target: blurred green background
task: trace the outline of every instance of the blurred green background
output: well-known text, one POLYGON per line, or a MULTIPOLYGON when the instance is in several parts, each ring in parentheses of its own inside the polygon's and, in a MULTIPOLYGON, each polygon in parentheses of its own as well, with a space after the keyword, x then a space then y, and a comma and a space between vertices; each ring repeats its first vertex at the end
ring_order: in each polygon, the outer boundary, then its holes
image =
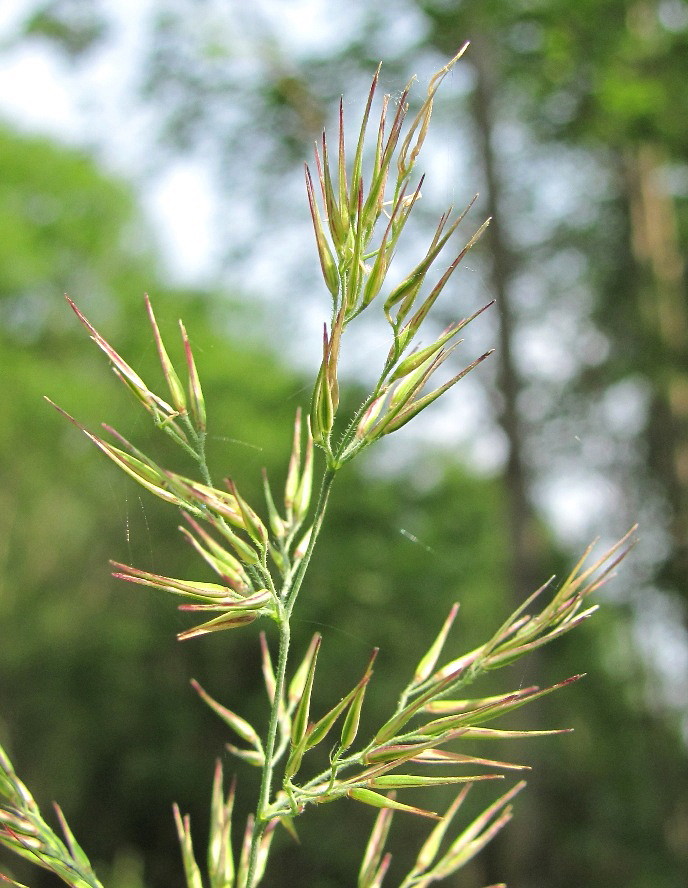
MULTIPOLYGON (((395 92, 418 71, 417 103, 428 77, 468 37, 473 47, 436 102, 436 133, 427 146, 429 180, 420 222, 405 268, 424 247, 447 200, 462 203, 480 189, 475 226, 488 214, 495 221, 437 313, 441 325, 495 297, 496 307, 466 346, 497 345, 497 355, 427 419, 429 432, 419 439, 401 432, 381 456, 350 469, 339 487, 302 602, 293 649, 304 650, 313 631, 324 633, 315 711, 350 689, 375 644, 382 648, 364 717, 371 726, 388 710, 455 599, 461 601, 456 654, 481 641, 540 582, 570 565, 589 536, 615 537, 639 519, 642 543, 601 598, 605 605, 595 619, 551 649, 494 677, 502 690, 588 671, 587 680, 542 701, 512 724, 576 728, 573 734, 488 752, 529 762, 534 769, 508 830, 450 884, 476 888, 504 879, 517 888, 682 888, 688 869, 688 591, 688 294, 685 259, 688 230, 688 4, 679 0, 547 0, 426 2, 268 3, 249 11, 242 3, 151 0, 143 10, 103 0, 25 0, 0 44, 0 64, 27 52, 53 61, 83 98, 81 138, 38 135, 7 120, 0 129, 0 450, 0 738, 45 811, 57 799, 104 881, 113 888, 183 885, 170 807, 177 800, 203 842, 214 757, 239 774, 238 825, 250 809, 256 774, 224 753, 225 731, 188 689, 192 676, 229 706, 264 724, 256 631, 176 644, 182 618, 167 601, 109 578, 108 558, 178 577, 203 575, 177 531, 178 515, 128 482, 42 400, 46 393, 93 429, 105 420, 145 450, 189 471, 149 428, 61 298, 66 291, 145 379, 159 379, 141 297, 151 293, 165 339, 173 344, 180 315, 190 333, 209 405, 211 461, 219 475, 231 473, 250 502, 259 502, 262 465, 278 486, 284 479, 294 411, 306 403, 329 298, 318 280, 299 168, 343 91, 352 130, 378 59, 384 60, 383 88, 395 92), (205 167, 218 207, 216 262, 195 282, 175 275, 143 209, 150 177, 182 157, 205 167), (113 175, 112 153, 128 136, 105 128, 95 72, 108 65, 126 16, 141 17, 138 49, 120 75, 125 101, 144 122, 136 176, 113 175)), ((280 835, 265 888, 298 884, 318 888, 352 885, 375 812, 341 802, 303 818, 300 847, 280 835)), ((389 885, 397 884, 425 835, 424 824, 397 817, 389 885)), ((355 406, 372 352, 360 345, 350 361, 350 403, 355 406)), ((1 869, 39 888, 52 879, 3 855, 1 869)), ((491 795, 476 788, 476 806, 491 795)))

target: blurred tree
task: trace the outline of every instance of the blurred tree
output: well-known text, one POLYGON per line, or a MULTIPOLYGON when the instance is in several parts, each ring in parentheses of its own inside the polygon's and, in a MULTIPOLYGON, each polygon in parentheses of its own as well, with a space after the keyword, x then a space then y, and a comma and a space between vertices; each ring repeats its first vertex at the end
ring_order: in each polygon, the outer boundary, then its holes
MULTIPOLYGON (((623 426, 624 404, 619 402, 630 387, 650 392, 639 440, 629 449, 612 426, 604 454, 617 478, 620 510, 647 523, 656 549, 658 516, 667 505, 671 511, 665 577, 672 576, 675 591, 685 594, 685 507, 688 479, 682 475, 686 434, 682 392, 685 388, 686 348, 686 289, 676 212, 666 186, 667 158, 685 164, 686 133, 677 141, 675 112, 686 96, 671 98, 685 77, 685 43, 688 38, 688 17, 665 3, 607 3, 600 19, 597 3, 448 3, 431 1, 420 3, 431 23, 429 41, 446 53, 468 32, 476 47, 474 112, 479 151, 499 236, 504 223, 504 244, 493 238, 494 264, 503 255, 502 274, 494 277, 495 293, 503 289, 515 320, 514 339, 529 314, 518 310, 520 288, 535 281, 543 263, 557 267, 574 250, 583 254, 586 274, 580 281, 589 295, 589 319, 603 335, 607 353, 588 357, 583 347, 573 358, 565 385, 546 390, 546 380, 513 364, 510 369, 512 396, 503 385, 505 405, 519 404, 531 467, 543 450, 535 441, 539 436, 549 450, 570 411, 578 442, 591 429, 598 440, 606 434, 594 426, 605 412, 616 413, 616 426, 623 426), (527 170, 557 161, 557 142, 577 151, 576 166, 604 178, 604 188, 585 191, 585 212, 556 212, 555 224, 541 225, 541 201, 522 193, 532 182, 527 170), (536 231, 525 238, 519 232, 530 219, 536 231), (538 392, 539 409, 529 412, 527 404, 538 392), (522 142, 520 162, 509 142, 522 142), (528 412, 538 420, 529 429, 528 412), (553 435, 545 429, 553 421, 553 435)), ((594 875, 572 865, 551 875, 549 884, 591 884, 594 877, 602 884, 676 884, 686 859, 669 838, 681 824, 686 804, 686 782, 679 781, 680 789, 662 811, 634 804, 636 841, 648 835, 648 825, 657 816, 664 827, 653 831, 657 850, 665 846, 676 867, 669 877, 660 857, 643 844, 647 857, 625 872, 617 864, 628 855, 595 855, 594 875)), ((685 749, 658 744, 667 758, 666 769, 685 774, 685 749)), ((535 304, 545 315, 561 298, 555 277, 535 304)), ((600 806, 591 813, 606 835, 621 837, 600 806)), ((627 600, 639 616, 649 605, 632 593, 627 600)), ((619 773, 613 796, 621 807, 626 783, 619 773)), ((642 685, 641 675, 628 659, 627 670, 642 685)), ((583 843, 592 849, 596 830, 591 829, 583 843)), ((536 849, 542 834, 533 842, 532 859, 542 859, 536 849)), ((618 725, 627 723, 627 716, 617 711, 618 725)), ((681 675, 668 679, 680 687, 681 675)), ((563 457, 568 447, 556 444, 563 457)), ((572 824, 560 833, 573 834, 572 824)), ((543 779, 540 789, 551 793, 543 779)), ((645 558, 658 558, 646 549, 645 558)))
POLYGON ((683 82, 688 74, 688 7, 682 2, 669 3, 656 0, 618 0, 604 10, 611 27, 602 30, 594 16, 592 4, 577 4, 568 19, 565 36, 560 28, 562 3, 552 2, 523 18, 523 24, 539 31, 541 37, 525 56, 521 69, 531 86, 524 98, 539 133, 569 144, 583 144, 607 171, 612 192, 602 197, 613 226, 605 237, 605 252, 595 256, 601 285, 596 288, 595 320, 612 346, 605 368, 609 387, 629 378, 647 389, 647 407, 640 439, 647 473, 637 477, 633 508, 646 497, 667 514, 663 522, 669 543, 658 580, 685 597, 688 568, 688 342, 688 288, 684 259, 687 241, 685 176, 688 169, 688 120, 683 82), (551 113, 557 101, 566 108, 565 113, 551 113), (534 78, 534 70, 545 70, 546 77, 534 78), (537 113, 537 108, 551 109, 549 114, 537 113))

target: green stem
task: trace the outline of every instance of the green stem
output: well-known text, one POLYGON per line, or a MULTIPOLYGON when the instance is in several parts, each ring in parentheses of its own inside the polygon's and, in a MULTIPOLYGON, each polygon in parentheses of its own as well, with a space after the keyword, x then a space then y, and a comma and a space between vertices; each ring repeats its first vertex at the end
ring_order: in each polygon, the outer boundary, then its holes
POLYGON ((206 434, 205 430, 200 432, 194 432, 197 450, 197 460, 199 464, 200 470, 206 484, 211 487, 213 487, 212 480, 207 462, 206 449, 206 434))
POLYGON ((317 541, 322 525, 327 507, 330 492, 337 470, 329 467, 324 473, 314 519, 313 528, 307 549, 299 565, 286 597, 286 607, 287 615, 290 616, 297 596, 308 568, 313 550, 317 541))
POLYGON ((279 719, 280 702, 283 698, 290 639, 290 615, 308 567, 309 561, 322 525, 332 484, 336 473, 335 469, 326 469, 324 474, 314 518, 313 530, 307 550, 301 562, 290 587, 284 591, 282 601, 278 604, 280 629, 278 659, 275 677, 275 691, 272 703, 265 747, 265 763, 262 772, 258 803, 250 851, 246 888, 254 888, 260 843, 269 821, 265 816, 270 801, 273 773, 276 760, 275 750, 279 719))
POLYGON ((280 605, 280 630, 278 660, 275 678, 275 691, 271 710, 265 749, 265 762, 262 773, 259 797, 252 839, 246 888, 253 888, 261 839, 269 821, 263 816, 270 800, 272 779, 275 761, 274 755, 279 719, 279 705, 283 697, 290 640, 290 627, 288 614, 280 605))
POLYGON ((365 441, 358 442, 356 446, 351 446, 356 434, 359 421, 373 401, 381 395, 385 379, 396 362, 398 355, 392 360, 387 360, 379 379, 374 389, 371 393, 359 407, 353 416, 345 432, 337 449, 336 458, 340 467, 353 458, 363 446, 368 446, 365 441))

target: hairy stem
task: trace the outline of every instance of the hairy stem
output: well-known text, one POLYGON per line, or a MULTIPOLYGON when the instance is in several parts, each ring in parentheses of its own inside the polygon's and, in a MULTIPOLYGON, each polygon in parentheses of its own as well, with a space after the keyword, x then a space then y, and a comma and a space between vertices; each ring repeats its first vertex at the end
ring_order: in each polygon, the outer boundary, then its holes
POLYGON ((289 617, 280 604, 280 630, 278 660, 275 678, 275 692, 270 714, 270 718, 265 746, 265 761, 262 772, 260 789, 252 839, 246 888, 253 888, 261 839, 269 821, 265 817, 264 813, 269 805, 275 756, 274 754, 279 720, 279 703, 283 696, 290 640, 290 630, 289 617))
POLYGON ((275 679, 275 691, 272 703, 265 747, 265 756, 251 846, 246 888, 253 888, 256 877, 259 850, 261 840, 269 821, 264 815, 270 803, 273 773, 276 759, 275 750, 279 720, 280 703, 283 698, 290 641, 290 615, 307 570, 323 521, 326 510, 330 492, 336 471, 332 469, 326 469, 323 478, 314 518, 313 529, 308 547, 291 584, 286 588, 278 605, 279 624, 280 628, 278 658, 275 679))
POLYGON ((336 469, 327 468, 324 473, 313 523, 313 528, 307 549, 299 565, 293 580, 289 588, 286 592, 286 606, 287 616, 291 615, 296 599, 309 565, 311 556, 317 541, 325 515, 331 489, 336 473, 336 469))

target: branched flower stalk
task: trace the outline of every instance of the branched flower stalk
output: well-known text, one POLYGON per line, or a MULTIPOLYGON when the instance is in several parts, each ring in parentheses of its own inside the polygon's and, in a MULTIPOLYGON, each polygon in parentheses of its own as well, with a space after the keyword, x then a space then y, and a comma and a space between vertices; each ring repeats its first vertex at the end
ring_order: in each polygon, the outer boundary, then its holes
MULTIPOLYGON (((486 643, 465 654, 441 660, 459 605, 455 604, 398 698, 397 706, 371 736, 359 737, 360 716, 377 651, 373 651, 352 689, 325 713, 310 712, 321 637, 317 632, 295 669, 290 664, 290 624, 326 514, 331 488, 344 466, 381 438, 399 430, 488 357, 486 352, 434 387, 428 383, 459 346, 458 335, 485 307, 451 324, 428 344, 420 344, 432 306, 488 223, 482 223, 432 285, 425 281, 467 212, 442 214, 423 259, 394 288, 385 287, 387 275, 410 215, 421 196, 422 179, 414 181, 416 163, 428 129, 437 89, 465 51, 466 45, 431 80, 419 111, 407 126, 409 82, 394 109, 385 95, 375 127, 370 123, 380 69, 373 78, 350 164, 348 160, 341 103, 336 155, 332 160, 325 133, 315 151, 315 177, 306 166, 306 190, 323 277, 331 298, 331 316, 323 331, 323 353, 306 418, 297 409, 286 483, 279 508, 266 473, 264 517, 245 500, 231 477, 217 485, 206 461, 206 406, 186 328, 179 322, 186 361, 185 385, 168 357, 148 296, 145 305, 169 395, 164 398, 154 392, 70 301, 75 314, 110 361, 114 373, 149 414, 155 426, 186 453, 200 478, 168 471, 106 424, 107 439, 88 430, 57 406, 115 464, 149 492, 182 510, 182 536, 218 576, 218 582, 181 580, 113 562, 115 577, 168 592, 182 599, 179 607, 201 621, 178 634, 180 641, 242 627, 263 618, 276 623, 278 638, 276 662, 264 633, 260 634, 263 676, 270 708, 264 735, 193 682, 195 691, 232 731, 231 753, 261 772, 259 795, 235 857, 231 833, 235 783, 225 795, 221 764, 216 767, 211 800, 210 835, 205 878, 195 856, 189 818, 173 808, 188 888, 256 888, 266 870, 274 831, 280 826, 295 836, 294 820, 312 805, 347 799, 380 809, 358 875, 357 888, 380 888, 390 865, 385 843, 395 811, 431 819, 435 824, 400 888, 424 888, 457 872, 512 818, 512 799, 525 785, 520 780, 450 840, 447 832, 474 782, 500 779, 527 766, 462 753, 461 741, 557 734, 562 730, 518 731, 486 727, 487 723, 579 679, 576 675, 547 688, 533 686, 486 697, 462 696, 478 676, 510 663, 578 626, 597 609, 586 602, 626 553, 633 531, 590 565, 591 546, 561 586, 550 580, 509 617, 486 643), (390 328, 390 345, 375 385, 353 416, 340 417, 338 366, 350 322, 380 305, 390 328), (399 800, 399 790, 456 784, 459 793, 443 815, 399 800), (300 776, 309 753, 327 739, 331 750, 328 767, 313 776, 300 776)), ((0 842, 51 871, 76 888, 101 888, 88 862, 58 810, 66 844, 53 833, 0 749, 0 842)))

